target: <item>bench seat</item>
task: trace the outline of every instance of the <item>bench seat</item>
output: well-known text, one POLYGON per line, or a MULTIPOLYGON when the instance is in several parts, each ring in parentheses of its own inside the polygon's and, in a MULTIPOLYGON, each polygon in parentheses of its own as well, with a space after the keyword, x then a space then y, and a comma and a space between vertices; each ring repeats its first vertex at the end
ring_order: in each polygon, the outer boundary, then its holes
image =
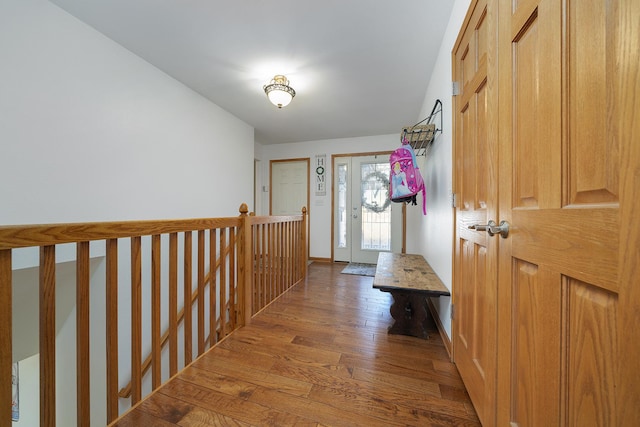
POLYGON ((380 252, 372 287, 385 292, 390 292, 395 300, 390 308, 390 313, 394 320, 394 324, 389 328, 388 333, 413 336, 428 339, 427 327, 429 323, 429 316, 426 304, 426 297, 450 296, 450 292, 438 277, 422 255, 380 252))

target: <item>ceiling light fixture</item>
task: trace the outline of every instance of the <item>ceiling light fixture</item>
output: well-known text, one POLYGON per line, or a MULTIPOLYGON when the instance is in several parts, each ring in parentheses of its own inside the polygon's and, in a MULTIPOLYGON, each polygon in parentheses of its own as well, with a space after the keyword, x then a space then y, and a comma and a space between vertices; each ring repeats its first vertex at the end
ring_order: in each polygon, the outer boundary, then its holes
POLYGON ((288 105, 296 94, 295 90, 289 86, 289 80, 283 75, 275 75, 274 77, 268 85, 262 86, 271 103, 280 108, 288 105))

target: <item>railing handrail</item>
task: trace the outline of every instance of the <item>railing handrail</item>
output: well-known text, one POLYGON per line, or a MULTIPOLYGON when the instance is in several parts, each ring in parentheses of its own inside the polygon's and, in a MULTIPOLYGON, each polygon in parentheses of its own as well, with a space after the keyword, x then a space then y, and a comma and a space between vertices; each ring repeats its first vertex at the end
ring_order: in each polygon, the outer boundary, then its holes
POLYGON ((266 224, 293 221, 300 221, 303 219, 303 215, 283 215, 279 216, 251 216, 251 225, 266 224))
POLYGON ((240 226, 241 217, 222 217, 215 218, 176 219, 160 220, 128 221, 72 223, 0 226, 0 250, 14 249, 45 246, 88 241, 104 240, 192 231, 206 230, 214 228, 231 227, 240 226))

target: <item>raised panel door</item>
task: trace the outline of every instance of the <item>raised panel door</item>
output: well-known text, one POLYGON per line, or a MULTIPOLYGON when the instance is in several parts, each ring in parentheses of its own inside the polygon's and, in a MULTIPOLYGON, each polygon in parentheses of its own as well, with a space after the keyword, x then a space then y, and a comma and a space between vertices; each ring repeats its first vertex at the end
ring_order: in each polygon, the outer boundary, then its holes
POLYGON ((495 423, 496 375, 496 337, 497 303, 496 299, 497 277, 497 248, 496 241, 483 232, 473 230, 468 227, 478 224, 487 224, 490 218, 495 217, 497 208, 497 179, 493 156, 496 143, 496 116, 489 107, 495 98, 493 74, 494 66, 489 60, 495 52, 496 40, 490 29, 494 25, 491 21, 495 15, 487 1, 474 1, 471 5, 462 29, 453 50, 453 79, 461 86, 461 91, 454 99, 455 142, 454 147, 454 188, 457 198, 454 244, 454 284, 453 289, 454 317, 452 327, 454 359, 480 419, 484 425, 491 425, 495 423))
POLYGON ((615 398, 618 366, 617 323, 620 285, 618 274, 620 255, 620 166, 619 145, 623 143, 608 116, 617 101, 612 74, 616 61, 616 1, 603 0, 585 1, 540 0, 536 1, 500 1, 499 70, 500 122, 499 219, 511 223, 511 234, 499 243, 499 363, 501 367, 499 382, 498 424, 516 426, 620 426, 615 398))

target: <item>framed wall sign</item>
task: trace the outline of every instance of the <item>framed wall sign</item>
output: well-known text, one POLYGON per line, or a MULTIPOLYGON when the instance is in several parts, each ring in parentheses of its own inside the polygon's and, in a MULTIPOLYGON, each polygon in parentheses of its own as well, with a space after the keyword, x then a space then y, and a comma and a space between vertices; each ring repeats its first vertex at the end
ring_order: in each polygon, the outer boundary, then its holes
POLYGON ((315 155, 315 192, 316 196, 326 196, 326 154, 315 155))

